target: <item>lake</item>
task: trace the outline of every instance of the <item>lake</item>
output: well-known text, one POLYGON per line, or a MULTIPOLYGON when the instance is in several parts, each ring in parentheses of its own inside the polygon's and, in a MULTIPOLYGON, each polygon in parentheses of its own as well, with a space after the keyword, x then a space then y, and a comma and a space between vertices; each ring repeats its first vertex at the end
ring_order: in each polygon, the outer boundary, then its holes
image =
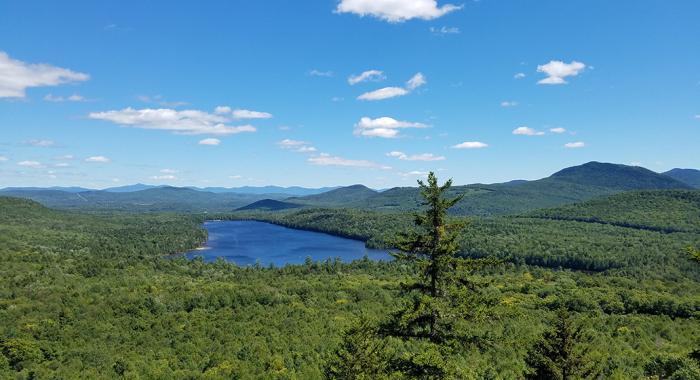
POLYGON ((209 221, 204 223, 204 227, 208 232, 208 240, 205 246, 199 249, 185 253, 186 258, 202 257, 207 262, 215 261, 219 257, 242 266, 253 265, 257 262, 264 266, 271 264, 278 266, 283 266, 287 264, 303 264, 307 256, 317 261, 338 257, 344 262, 360 259, 366 255, 373 260, 390 260, 391 258, 387 251, 366 248, 363 242, 322 233, 293 229, 268 223, 253 221, 209 221))

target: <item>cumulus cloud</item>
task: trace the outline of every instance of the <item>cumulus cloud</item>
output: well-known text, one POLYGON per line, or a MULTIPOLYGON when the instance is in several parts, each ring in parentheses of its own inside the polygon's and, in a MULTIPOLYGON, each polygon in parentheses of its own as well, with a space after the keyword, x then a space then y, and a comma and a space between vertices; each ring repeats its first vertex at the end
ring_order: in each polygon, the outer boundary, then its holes
POLYGON ((236 109, 232 111, 233 117, 237 119, 269 119, 273 117, 272 113, 265 112, 255 111, 244 109, 236 109))
POLYGON ((385 87, 383 88, 362 94, 356 99, 361 100, 372 101, 388 99, 390 98, 407 95, 409 91, 403 88, 399 87, 385 87))
POLYGON ((436 0, 341 0, 336 9, 336 13, 352 13, 362 17, 367 16, 371 16, 392 23, 402 22, 416 18, 426 20, 435 19, 462 8, 461 5, 446 4, 439 6, 436 0))
POLYGON ((177 170, 173 169, 169 169, 165 168, 167 169, 162 169, 161 168, 160 173, 167 174, 177 174, 178 172, 177 170))
POLYGON ((197 110, 184 110, 180 111, 172 109, 134 109, 129 107, 121 110, 115 110, 103 112, 94 112, 89 114, 89 118, 100 120, 109 121, 122 126, 138 128, 170 131, 177 134, 192 135, 206 134, 215 135, 229 135, 246 132, 255 132, 256 128, 250 125, 232 126, 224 124, 231 121, 228 117, 197 110))
POLYGON ((110 159, 104 156, 91 156, 87 158, 83 161, 90 163, 109 163, 110 161, 110 159))
POLYGON ((30 145, 36 147, 51 147, 55 145, 55 142, 51 140, 45 139, 34 139, 26 141, 25 142, 26 145, 30 145))
POLYGON ((222 142, 218 139, 214 138, 206 138, 201 140, 197 143, 200 145, 204 145, 217 146, 222 142))
POLYGON ((85 98, 83 96, 76 94, 71 95, 66 97, 60 96, 55 96, 51 94, 47 94, 44 98, 45 101, 54 102, 78 102, 85 101, 85 98))
POLYGON ((392 138, 397 137, 399 133, 398 129, 411 128, 424 128, 428 127, 426 124, 414 122, 400 121, 390 117, 381 117, 374 119, 367 117, 362 117, 359 122, 355 124, 354 134, 360 136, 373 137, 392 138))
POLYGON ((514 75, 514 79, 522 79, 526 77, 526 75, 524 73, 520 72, 521 73, 517 73, 514 75))
POLYGON ((549 131, 553 133, 560 134, 565 133, 566 131, 566 129, 562 127, 554 127, 556 128, 551 128, 549 131))
POLYGON ((391 169, 390 167, 366 160, 358 160, 346 159, 341 157, 335 156, 330 155, 326 153, 322 153, 316 156, 308 158, 308 162, 315 165, 326 166, 340 166, 345 167, 368 168, 387 169, 391 169))
POLYGON ((573 61, 570 63, 566 63, 562 61, 555 61, 553 60, 548 63, 543 65, 538 65, 537 71, 546 74, 547 77, 537 82, 539 84, 556 85, 569 83, 564 78, 571 76, 576 76, 586 68, 585 64, 577 61, 573 61))
POLYGON ((36 87, 53 86, 73 82, 85 81, 89 79, 89 75, 77 72, 67 69, 53 66, 46 64, 31 64, 10 58, 8 54, 0 51, 0 97, 21 98, 25 97, 27 88, 36 87))
POLYGON ((500 103, 500 106, 503 107, 507 108, 508 107, 514 107, 518 105, 519 103, 516 101, 504 101, 500 103))
POLYGON ((452 146, 452 148, 457 149, 477 149, 484 148, 488 147, 488 144, 482 142, 476 141, 466 141, 459 144, 452 146))
POLYGON ((281 148, 291 150, 300 153, 313 153, 318 150, 309 143, 304 141, 288 139, 284 139, 277 143, 281 148))
POLYGON ((416 170, 412 171, 403 173, 399 173, 401 176, 406 177, 413 177, 417 176, 420 177, 425 177, 429 175, 429 172, 427 171, 423 171, 416 170))
POLYGON ((44 168, 43 164, 37 161, 25 160, 27 161, 21 161, 16 164, 19 166, 36 169, 44 168))
POLYGON ((459 34, 461 30, 457 27, 449 27, 443 26, 439 28, 434 27, 430 27, 429 29, 431 33, 442 36, 452 34, 459 34))
POLYGON ((358 75, 352 75, 348 78, 348 82, 351 86, 361 82, 370 81, 380 81, 386 78, 381 70, 367 70, 358 75))
POLYGON ((535 130, 535 129, 526 126, 522 126, 517 128, 512 131, 512 134, 516 135, 535 136, 540 136, 545 134, 544 132, 535 130))
POLYGON ((585 147, 585 144, 586 143, 578 141, 580 142, 573 142, 567 143, 563 146, 566 148, 573 149, 577 148, 581 148, 585 147))
POLYGON ((417 88, 427 83, 425 76, 419 72, 407 81, 405 88, 399 87, 386 87, 373 91, 362 94, 356 99, 360 100, 373 101, 387 99, 406 95, 417 88))
POLYGON ((438 161, 445 160, 445 156, 437 156, 431 153, 425 153, 412 155, 408 155, 402 152, 398 151, 393 151, 386 154, 387 156, 395 158, 406 161, 438 161))
POLYGON ((230 107, 226 106, 217 106, 214 111, 215 113, 220 115, 223 114, 228 114, 232 112, 232 110, 230 107))
POLYGON ((65 155, 54 157, 55 160, 64 161, 68 160, 72 160, 76 157, 72 156, 74 155, 69 154, 65 155))

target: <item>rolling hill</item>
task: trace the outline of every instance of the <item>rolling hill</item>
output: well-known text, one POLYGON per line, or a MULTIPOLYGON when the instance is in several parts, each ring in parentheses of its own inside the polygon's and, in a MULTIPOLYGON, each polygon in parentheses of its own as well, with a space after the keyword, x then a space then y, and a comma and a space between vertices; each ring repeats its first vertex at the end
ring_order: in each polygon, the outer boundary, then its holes
MULTIPOLYGON (((547 178, 531 181, 508 182, 503 184, 455 186, 451 189, 451 197, 462 193, 466 196, 452 209, 455 215, 504 215, 521 213, 542 208, 549 208, 574 203, 620 192, 634 190, 675 189, 692 189, 689 185, 664 175, 643 168, 617 164, 590 162, 585 164, 564 169, 547 178)), ((367 191, 357 186, 353 186, 310 197, 294 198, 295 202, 322 207, 345 207, 384 211, 404 211, 417 209, 421 204, 419 192, 416 187, 398 187, 381 192, 367 191)))
POLYGON ((665 175, 687 184, 696 188, 700 188, 700 170, 692 169, 687 169, 675 168, 664 173, 661 173, 665 175))
POLYGON ((271 199, 263 199, 239 208, 235 211, 276 211, 281 210, 298 208, 303 207, 302 205, 271 199))

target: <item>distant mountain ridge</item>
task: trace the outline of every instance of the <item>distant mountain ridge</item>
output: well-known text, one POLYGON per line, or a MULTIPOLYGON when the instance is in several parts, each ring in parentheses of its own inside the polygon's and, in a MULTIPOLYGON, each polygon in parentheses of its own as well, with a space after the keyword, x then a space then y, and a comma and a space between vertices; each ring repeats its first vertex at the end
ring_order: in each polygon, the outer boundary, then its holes
MULTIPOLYGON (((423 206, 418 187, 397 187, 381 191, 374 190, 359 184, 345 187, 312 189, 299 187, 280 187, 276 186, 225 188, 195 188, 135 184, 100 190, 92 190, 74 187, 52 189, 34 188, 8 188, 0 190, 0 195, 12 196, 32 199, 49 207, 73 209, 141 211, 212 212, 230 212, 240 208, 279 210, 297 205, 305 207, 343 207, 382 211, 406 211, 415 210, 423 206)), ((452 197, 463 193, 464 197, 453 209, 456 215, 501 215, 521 213, 537 209, 561 206, 626 191, 675 189, 684 190, 692 189, 695 177, 700 175, 700 171, 692 169, 675 169, 662 174, 641 167, 595 162, 584 164, 563 169, 545 178, 533 181, 517 180, 503 183, 454 186, 451 190, 452 197)))
POLYGON ((700 170, 690 169, 675 168, 663 173, 661 173, 677 180, 685 183, 696 188, 700 188, 700 170))

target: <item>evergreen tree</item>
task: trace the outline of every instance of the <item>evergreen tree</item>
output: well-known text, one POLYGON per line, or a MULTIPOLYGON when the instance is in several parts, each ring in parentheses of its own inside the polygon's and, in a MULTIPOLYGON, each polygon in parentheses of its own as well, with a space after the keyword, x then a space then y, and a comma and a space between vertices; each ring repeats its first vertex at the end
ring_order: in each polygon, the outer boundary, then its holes
POLYGON ((386 373, 388 362, 386 348, 386 341, 378 337, 376 325, 363 317, 357 325, 350 328, 344 332, 340 345, 325 362, 323 370, 325 379, 336 379, 379 380, 387 377, 386 373))
POLYGON ((571 318, 567 309, 561 308, 557 313, 553 328, 545 333, 528 354, 526 360, 531 372, 525 375, 527 379, 546 380, 567 380, 587 378, 595 378, 597 374, 595 363, 587 358, 588 348, 584 342, 585 338, 583 329, 580 325, 576 326, 571 318))
POLYGON ((492 260, 476 260, 459 257, 458 236, 466 226, 466 222, 450 220, 447 211, 464 197, 460 196, 451 198, 445 197, 452 184, 450 179, 440 187, 435 175, 431 171, 426 182, 418 181, 426 209, 424 213, 414 215, 415 229, 400 235, 394 245, 399 251, 392 254, 397 260, 414 264, 418 271, 418 277, 414 282, 402 285, 403 307, 382 325, 381 331, 384 335, 412 342, 417 349, 402 355, 393 361, 393 368, 406 375, 416 378, 445 378, 458 376, 458 370, 447 357, 454 354, 459 345, 471 340, 467 337, 468 329, 463 323, 466 319, 482 310, 483 302, 474 284, 468 280, 467 275, 476 268, 492 263, 492 260))
POLYGON ((686 251, 690 259, 700 263, 700 251, 690 246, 686 248, 686 251))

